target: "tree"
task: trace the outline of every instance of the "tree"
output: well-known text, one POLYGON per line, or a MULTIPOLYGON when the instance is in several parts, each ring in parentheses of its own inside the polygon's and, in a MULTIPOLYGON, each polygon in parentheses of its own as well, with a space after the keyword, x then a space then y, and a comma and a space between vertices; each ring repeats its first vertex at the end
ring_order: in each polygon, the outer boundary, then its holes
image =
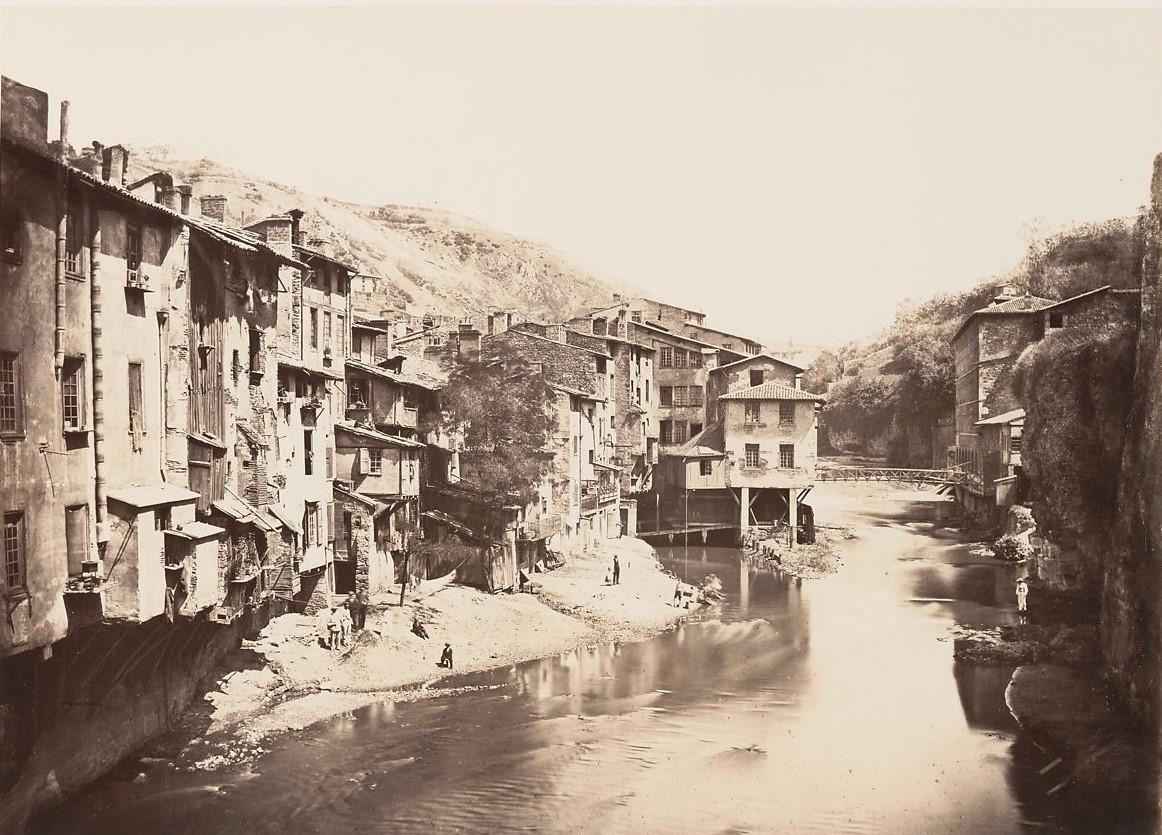
POLYGON ((823 350, 814 360, 804 374, 803 385, 809 391, 824 394, 828 392, 828 386, 840 378, 843 373, 843 361, 837 354, 829 350, 823 350))
POLYGON ((461 468, 468 486, 495 501, 527 503, 535 497, 538 485, 551 466, 552 456, 549 446, 556 424, 555 403, 556 395, 542 375, 531 368, 522 358, 506 347, 493 346, 483 358, 460 358, 441 394, 440 425, 445 431, 461 440, 461 468))

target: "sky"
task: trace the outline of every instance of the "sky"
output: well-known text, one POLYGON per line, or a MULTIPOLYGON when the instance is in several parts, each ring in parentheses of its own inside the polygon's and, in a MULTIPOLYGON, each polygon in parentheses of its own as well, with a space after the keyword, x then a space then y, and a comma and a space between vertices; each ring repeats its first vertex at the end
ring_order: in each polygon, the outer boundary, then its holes
POLYGON ((900 302, 963 289, 1015 267, 1031 241, 1080 223, 1132 215, 1146 202, 1153 157, 1162 150, 1162 10, 999 9, 559 8, 0 8, 0 71, 70 103, 72 144, 171 145, 180 156, 211 157, 259 176, 345 200, 440 207, 549 244, 596 273, 708 314, 708 324, 778 342, 839 344, 869 336, 890 322, 900 302))

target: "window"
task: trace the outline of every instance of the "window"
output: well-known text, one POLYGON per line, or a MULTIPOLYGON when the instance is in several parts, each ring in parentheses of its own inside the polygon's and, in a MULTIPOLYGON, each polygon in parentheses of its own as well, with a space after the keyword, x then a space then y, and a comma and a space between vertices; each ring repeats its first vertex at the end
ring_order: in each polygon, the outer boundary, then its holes
POLYGON ((345 294, 344 283, 344 275, 341 271, 335 274, 334 292, 338 294, 345 294))
POLYGON ((10 259, 19 260, 22 254, 22 236, 23 228, 22 217, 15 207, 13 200, 5 200, 0 208, 0 254, 10 259))
POLYGON ((631 321, 638 323, 642 323, 642 310, 636 310, 631 312, 631 321))
POLYGON ((143 244, 141 228, 135 225, 129 225, 127 229, 126 246, 126 257, 127 274, 129 278, 136 279, 141 266, 143 250, 143 244))
POLYGON ((779 444, 779 457, 780 467, 789 469, 795 467, 795 448, 793 444, 779 444))
POLYGON ((687 430, 687 425, 685 421, 675 421, 673 427, 673 443, 678 444, 683 443, 688 439, 687 430))
POLYGON ((704 391, 702 386, 690 386, 688 390, 688 398, 690 406, 700 407, 704 405, 704 391))
POLYGON ((65 524, 68 576, 77 576, 84 572, 84 563, 88 561, 89 547, 89 508, 87 504, 65 507, 65 524))
POLYGON ((592 333, 595 335, 607 335, 607 319, 598 317, 592 320, 592 333))
POLYGON ((331 349, 333 339, 332 324, 332 314, 329 310, 324 313, 324 348, 328 350, 331 349))
POLYGON ((761 385, 764 381, 764 371, 761 369, 754 369, 749 372, 750 385, 753 386, 761 385))
POLYGON ((330 295, 331 291, 331 277, 329 272, 325 268, 322 272, 322 286, 325 293, 330 295))
POLYGON ((573 455, 579 454, 579 436, 574 435, 572 439, 572 451, 573 455))
POLYGON ((369 451, 369 475, 382 475, 382 449, 372 448, 369 451))
POLYGON ((722 347, 726 350, 731 351, 733 350, 733 343, 728 341, 723 343, 722 347))
POLYGON ((418 406, 415 397, 415 393, 409 390, 405 389, 403 393, 403 405, 405 410, 413 411, 417 410, 418 406))
POLYGON ((154 510, 154 527, 156 531, 164 531, 171 528, 171 521, 172 519, 170 507, 159 507, 154 510))
POLYGON ((368 402, 368 381, 364 378, 353 378, 349 381, 348 394, 348 408, 365 408, 368 402))
POLYGON ((316 308, 309 308, 310 328, 310 345, 312 349, 317 349, 319 345, 319 334, 318 311, 316 308))
POLYGON ((346 320, 344 315, 337 315, 336 320, 336 333, 335 354, 341 357, 346 355, 346 320))
POLYGON ((692 422, 689 427, 689 434, 692 439, 702 432, 703 428, 703 423, 692 422))
POLYGON ((700 461, 699 471, 701 476, 706 477, 712 475, 712 461, 709 459, 704 459, 700 461))
POLYGON ((589 463, 591 464, 595 463, 595 449, 588 449, 588 455, 589 463))
POLYGON ((1022 435, 1015 435, 1010 438, 1010 454, 1018 454, 1021 452, 1022 444, 1022 435))
POLYGON ((793 401, 779 401, 779 425, 785 427, 794 426, 795 422, 795 405, 793 401))
POLYGON ((671 444, 673 441, 673 421, 667 420, 662 420, 659 425, 660 435, 660 444, 671 444))
POLYGON ((84 370, 84 359, 77 357, 66 357, 64 363, 61 374, 61 384, 63 427, 64 431, 81 430, 85 425, 84 370))
POLYGON ((680 349, 675 349, 673 353, 673 367, 678 368, 683 368, 687 367, 687 352, 680 349))
POLYGON ((1063 328, 1065 323, 1065 317, 1063 312, 1050 312, 1048 317, 1049 321, 1049 328, 1054 329, 1063 328))
POLYGON ((660 386, 660 405, 664 407, 668 407, 673 405, 673 386, 660 386))
POLYGON ((307 428, 303 429, 304 447, 304 475, 313 475, 313 429, 307 428))
POLYGON ((23 433, 23 401, 21 387, 21 372, 18 353, 0 352, 0 434, 10 435, 23 433))
POLYGON ((683 386, 675 386, 673 392, 673 406, 687 406, 687 387, 683 386))
POLYGON ((744 466, 750 468, 758 468, 760 465, 759 448, 759 444, 746 444, 744 452, 744 466))
POLYGON ((651 397, 651 381, 646 380, 645 397, 645 401, 649 404, 651 397))
POLYGON ((249 369, 252 374, 260 374, 264 372, 263 332, 258 329, 251 329, 249 333, 249 369))
POLYGON ((305 540, 304 545, 308 547, 320 544, 319 535, 319 506, 317 502, 305 502, 304 523, 303 527, 305 540))
POLYGON ((129 422, 130 432, 145 433, 142 363, 138 362, 128 362, 128 390, 129 422))
POLYGON ((756 424, 760 422, 761 418, 761 401, 744 401, 744 422, 750 424, 756 424))
POLYGON ((80 221, 80 210, 74 206, 70 206, 67 217, 66 236, 66 273, 75 276, 83 276, 82 243, 82 237, 83 233, 80 221))
POLYGON ((659 367, 666 368, 673 367, 673 349, 669 347, 661 347, 659 354, 659 367))
POLYGON ((8 512, 4 514, 3 535, 4 561, 4 574, 5 586, 9 592, 25 591, 26 581, 24 535, 24 514, 20 512, 8 512))

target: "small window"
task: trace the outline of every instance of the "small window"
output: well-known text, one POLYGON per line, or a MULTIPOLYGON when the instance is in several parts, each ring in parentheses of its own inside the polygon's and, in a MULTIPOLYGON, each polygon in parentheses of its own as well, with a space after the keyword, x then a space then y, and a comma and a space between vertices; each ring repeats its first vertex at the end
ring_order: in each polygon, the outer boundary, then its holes
POLYGON ((708 459, 704 459, 700 461, 700 475, 704 477, 711 476, 713 468, 712 460, 708 459))
POLYGON ((369 475, 382 475, 382 449, 372 448, 369 451, 369 475))
POLYGON ((695 437, 703 431, 703 423, 692 422, 689 427, 689 434, 691 438, 695 437))
POLYGON ((324 346, 326 349, 330 349, 332 345, 333 332, 332 329, 332 313, 329 311, 324 311, 324 346))
POLYGON ((675 349, 673 356, 673 367, 678 368, 683 368, 687 367, 687 352, 680 349, 675 349))
POLYGON ((24 395, 21 381, 20 354, 0 350, 0 434, 22 434, 24 430, 24 395))
POLYGON ((695 407, 700 407, 704 405, 704 391, 702 386, 690 386, 688 389, 688 405, 695 407))
POLYGON ((795 425, 795 405, 793 401, 779 401, 779 420, 780 426, 786 427, 795 425))
POLYGON ((309 308, 310 330, 310 344, 312 349, 317 349, 319 346, 319 333, 318 310, 315 308, 309 308))
POLYGON ((1065 317, 1063 312, 1049 312, 1049 328, 1054 329, 1059 329, 1064 327, 1065 323, 1065 317))
POLYGON ((304 447, 304 475, 313 475, 313 457, 314 453, 313 444, 313 430, 308 428, 303 429, 304 447))
POLYGON ((335 276, 335 281, 334 292, 337 294, 345 294, 345 280, 344 273, 338 271, 335 276))
POLYGON ((320 544, 319 535, 319 506, 317 502, 305 502, 304 523, 303 527, 305 540, 304 545, 308 547, 320 544))
POLYGON ((414 392, 405 389, 403 396, 403 405, 405 410, 414 411, 418 409, 418 405, 414 392))
POLYGON ((86 504, 65 507, 65 524, 68 576, 78 576, 84 572, 84 564, 89 558, 89 508, 86 504))
POLYGON ((687 387, 683 386, 677 386, 673 388, 673 406, 687 406, 687 387))
POLYGON ((663 444, 669 444, 673 443, 673 421, 667 420, 662 420, 659 425, 660 443, 663 444))
POLYGON ((141 228, 136 225, 129 225, 127 228, 125 261, 129 278, 137 278, 143 258, 143 242, 141 228))
POLYGON ((23 512, 15 511, 4 513, 3 529, 4 571, 5 588, 9 592, 22 592, 26 590, 26 566, 24 516, 23 512))
POLYGON ((366 408, 368 401, 368 381, 364 378, 353 378, 349 381, 348 396, 348 408, 366 408))
POLYGON ((764 370, 760 369, 752 369, 749 373, 750 386, 754 386, 761 385, 764 381, 764 370))
POLYGON ((263 349, 264 337, 262 330, 257 329, 251 329, 249 333, 249 369, 251 374, 262 374, 265 369, 265 353, 263 349))
POLYGON ((83 248, 82 238, 83 234, 80 211, 78 207, 70 206, 67 217, 66 240, 66 271, 70 276, 83 277, 83 260, 82 256, 83 248))
POLYGON ((744 452, 744 466, 751 468, 758 468, 760 465, 759 444, 746 444, 744 452))
POLYGON ((336 356, 342 357, 346 355, 347 351, 346 328, 346 318, 342 315, 336 315, 336 331, 335 352, 336 356))
POLYGON ((795 467, 795 448, 793 444, 779 444, 779 460, 781 468, 790 469, 795 467))
POLYGON ((21 215, 12 200, 8 200, 0 202, 0 255, 13 260, 19 260, 22 255, 23 223, 21 215))
POLYGON ((683 443, 688 439, 687 430, 687 423, 684 421, 675 421, 673 425, 673 443, 678 444, 683 443))
POLYGON ((159 507, 154 510, 154 527, 156 531, 165 531, 172 527, 171 521, 172 517, 170 507, 159 507))
POLYGON ((595 450, 589 448, 588 453, 588 459, 590 464, 595 463, 595 450))
POLYGON ((143 384, 143 368, 141 362, 129 362, 128 367, 128 389, 129 425, 131 433, 145 433, 146 429, 144 409, 143 384))
POLYGON ((673 367, 673 349, 669 347, 662 347, 659 352, 659 367, 664 368, 668 368, 673 367))
POLYGON ((1022 444, 1022 436, 1017 435, 1010 438, 1010 454, 1018 454, 1021 452, 1022 444))
POLYGON ((760 422, 761 418, 761 401, 744 401, 744 422, 750 424, 756 424, 760 422))
POLYGON ((730 351, 733 350, 733 343, 729 342, 724 342, 723 346, 722 344, 723 349, 730 351))
POLYGON ((63 427, 64 431, 76 431, 84 428, 86 416, 85 410, 84 359, 77 357, 66 357, 64 363, 61 374, 61 384, 63 427))
POLYGON ((636 310, 631 312, 631 321, 638 323, 642 323, 642 310, 636 310))
POLYGON ((673 405, 673 386, 660 386, 660 405, 664 407, 669 407, 673 405))

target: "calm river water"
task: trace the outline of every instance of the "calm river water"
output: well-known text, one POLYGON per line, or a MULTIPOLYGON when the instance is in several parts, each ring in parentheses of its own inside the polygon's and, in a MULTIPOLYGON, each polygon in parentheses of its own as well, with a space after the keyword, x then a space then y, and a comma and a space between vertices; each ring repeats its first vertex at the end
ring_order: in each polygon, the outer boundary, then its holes
POLYGON ((963 668, 952 661, 954 625, 987 626, 1014 620, 1013 585, 1019 569, 975 557, 955 536, 939 529, 937 498, 824 484, 812 496, 817 520, 855 525, 857 538, 844 544, 845 564, 837 576, 807 582, 747 567, 733 548, 663 549, 666 565, 694 583, 710 572, 723 579, 729 600, 695 621, 643 643, 593 647, 455 681, 481 690, 424 701, 375 705, 282 738, 249 772, 188 773, 157 766, 143 782, 106 780, 38 822, 39 832, 134 833, 339 833, 459 831, 634 832, 1006 833, 1028 831, 1137 831, 1121 819, 1117 800, 1045 795, 1056 781, 1037 773, 1052 757, 1018 735, 1002 698, 1011 670, 963 668))

